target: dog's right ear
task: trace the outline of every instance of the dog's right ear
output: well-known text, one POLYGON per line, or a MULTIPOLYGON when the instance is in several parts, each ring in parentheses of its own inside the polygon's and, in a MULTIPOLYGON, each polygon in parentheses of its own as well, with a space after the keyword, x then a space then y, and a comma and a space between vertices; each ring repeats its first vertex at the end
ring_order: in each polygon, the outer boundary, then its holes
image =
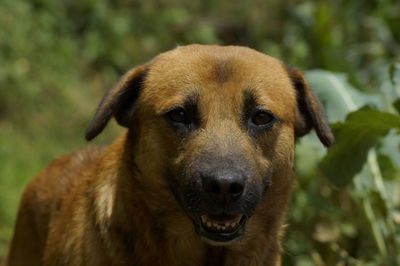
POLYGON ((108 91, 100 103, 94 116, 85 132, 85 138, 89 141, 96 137, 106 126, 113 115, 119 124, 125 127, 129 127, 135 102, 138 97, 144 82, 148 69, 148 65, 141 65, 130 70, 123 76, 115 86, 108 91))

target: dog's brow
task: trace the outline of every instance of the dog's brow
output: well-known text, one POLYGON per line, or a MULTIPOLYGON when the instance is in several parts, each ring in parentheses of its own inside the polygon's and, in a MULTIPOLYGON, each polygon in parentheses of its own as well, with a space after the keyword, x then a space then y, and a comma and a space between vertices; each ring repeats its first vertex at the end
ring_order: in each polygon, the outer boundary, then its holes
POLYGON ((194 93, 189 94, 186 98, 184 102, 184 107, 190 115, 193 123, 197 126, 199 126, 201 121, 200 120, 199 108, 198 107, 199 94, 194 92, 194 93))
POLYGON ((199 98, 199 94, 195 92, 191 92, 188 96, 185 97, 184 102, 184 107, 188 107, 188 108, 192 107, 196 107, 197 109, 197 106, 199 98))
POLYGON ((258 92, 257 89, 251 88, 244 90, 243 95, 243 107, 245 110, 250 110, 256 106, 261 107, 266 109, 270 109, 270 104, 268 104, 269 101, 258 92))
POLYGON ((276 114, 267 104, 263 102, 261 97, 258 94, 256 90, 250 88, 244 91, 243 112, 243 119, 246 119, 254 110, 254 108, 262 108, 274 114, 275 117, 278 122, 284 122, 285 120, 276 114))
POLYGON ((170 110, 174 108, 180 107, 185 109, 187 113, 191 116, 191 118, 196 125, 199 125, 200 121, 200 117, 198 105, 199 98, 199 94, 196 92, 192 92, 177 101, 173 103, 171 103, 158 113, 158 115, 162 116, 163 115, 170 110))
POLYGON ((176 95, 176 97, 171 97, 166 101, 164 105, 157 107, 156 106, 156 111, 157 115, 162 115, 169 110, 170 110, 177 107, 189 108, 197 105, 199 97, 198 93, 191 91, 193 92, 186 93, 186 95, 176 95))
POLYGON ((243 105, 244 113, 245 115, 249 113, 251 110, 251 109, 260 104, 257 100, 258 97, 257 96, 256 92, 252 89, 248 89, 244 91, 244 95, 243 99, 244 99, 243 105))

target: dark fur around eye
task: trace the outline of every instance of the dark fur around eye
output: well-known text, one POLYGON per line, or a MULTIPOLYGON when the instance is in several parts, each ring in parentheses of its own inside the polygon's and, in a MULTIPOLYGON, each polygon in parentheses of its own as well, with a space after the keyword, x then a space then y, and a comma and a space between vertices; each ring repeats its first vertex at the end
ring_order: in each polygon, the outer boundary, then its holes
POLYGON ((270 111, 266 109, 257 102, 257 98, 255 94, 251 90, 246 92, 245 93, 245 98, 243 112, 243 119, 245 127, 250 130, 254 132, 263 132, 271 128, 275 122, 276 122, 280 119, 270 111))
POLYGON ((199 127, 200 126, 200 122, 197 104, 197 100, 198 98, 197 94, 192 94, 194 95, 189 95, 182 106, 176 106, 169 109, 163 116, 166 121, 175 129, 179 131, 184 132, 190 131, 199 127))
POLYGON ((273 122, 275 118, 274 116, 267 111, 263 110, 257 110, 251 118, 251 123, 252 123, 257 126, 265 126, 273 122))
POLYGON ((169 122, 174 123, 186 124, 190 123, 190 120, 183 107, 177 107, 168 111, 165 115, 165 116, 169 122))

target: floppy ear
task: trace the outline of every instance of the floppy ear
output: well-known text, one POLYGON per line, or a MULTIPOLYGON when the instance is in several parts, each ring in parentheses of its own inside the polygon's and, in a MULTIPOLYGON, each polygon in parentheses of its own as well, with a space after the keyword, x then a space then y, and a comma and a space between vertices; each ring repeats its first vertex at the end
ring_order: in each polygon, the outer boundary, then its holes
POLYGON ((119 81, 114 87, 109 90, 103 98, 98 107, 94 116, 85 132, 85 138, 89 141, 96 137, 106 126, 111 117, 114 116, 119 124, 125 127, 129 127, 135 102, 138 97, 144 82, 146 74, 148 69, 148 65, 142 65, 129 70, 119 81))
POLYGON ((297 124, 295 130, 296 136, 299 137, 306 135, 308 133, 314 128, 321 142, 327 147, 331 146, 334 141, 334 137, 326 119, 324 110, 321 103, 312 91, 308 86, 307 82, 301 72, 291 67, 286 67, 288 73, 291 79, 297 95, 297 103, 298 107, 297 116, 297 124))

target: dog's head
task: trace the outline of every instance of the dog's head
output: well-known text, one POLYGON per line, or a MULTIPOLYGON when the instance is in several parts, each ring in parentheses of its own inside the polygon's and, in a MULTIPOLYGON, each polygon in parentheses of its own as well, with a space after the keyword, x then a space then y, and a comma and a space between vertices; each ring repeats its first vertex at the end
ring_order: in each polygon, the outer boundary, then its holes
POLYGON ((251 218, 265 195, 274 189, 278 190, 291 182, 287 174, 292 171, 294 164, 294 147, 296 139, 314 129, 325 146, 330 146, 334 139, 325 118, 320 103, 308 87, 301 73, 294 69, 286 66, 276 59, 245 47, 227 47, 191 45, 178 48, 158 56, 150 63, 131 69, 104 98, 86 132, 86 138, 90 140, 99 134, 113 115, 121 125, 128 128, 134 142, 134 162, 139 172, 162 187, 168 187, 193 223, 198 234, 212 243, 227 243, 237 239, 244 234, 247 220, 251 218))

